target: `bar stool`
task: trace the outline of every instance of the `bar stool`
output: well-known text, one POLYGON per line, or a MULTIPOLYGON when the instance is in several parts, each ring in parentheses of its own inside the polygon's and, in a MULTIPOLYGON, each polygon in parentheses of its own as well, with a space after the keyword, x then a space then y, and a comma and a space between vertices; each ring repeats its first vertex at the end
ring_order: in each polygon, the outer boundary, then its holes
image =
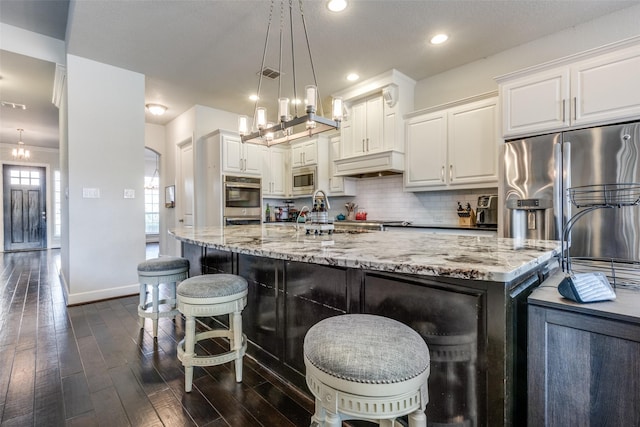
POLYGON ((343 420, 357 419, 370 421, 375 420, 382 426, 393 427, 395 418, 408 414, 410 427, 426 427, 426 416, 424 411, 428 402, 427 383, 430 371, 430 359, 428 347, 420 335, 408 326, 389 318, 365 314, 349 314, 324 319, 310 328, 305 336, 303 348, 307 384, 315 399, 315 412, 311 419, 311 426, 341 427, 343 420))
POLYGON ((246 336, 242 333, 242 321, 241 312, 247 303, 248 285, 246 280, 240 276, 228 274, 207 274, 200 276, 196 276, 183 281, 177 288, 178 310, 186 317, 185 330, 185 337, 178 343, 177 354, 185 369, 185 391, 190 392, 192 388, 194 366, 214 366, 235 360, 236 382, 242 382, 242 360, 246 350, 247 344, 246 336), (230 351, 215 355, 196 355, 195 346, 198 341, 214 337, 224 337, 230 340, 230 351), (222 328, 199 333, 195 333, 195 318, 223 315, 229 314, 229 329, 222 328))
POLYGON ((189 261, 183 258, 167 256, 150 259, 138 264, 137 268, 140 287, 140 299, 138 310, 140 328, 144 328, 144 322, 147 317, 153 320, 153 337, 157 339, 158 323, 158 319, 164 317, 174 317, 179 314, 176 305, 176 283, 188 278, 189 266, 189 261), (159 299, 159 285, 162 283, 166 284, 170 293, 169 298, 159 299), (158 309, 161 304, 166 304, 170 305, 170 309, 161 311, 158 309), (149 292, 148 287, 151 287, 151 301, 147 301, 149 292))

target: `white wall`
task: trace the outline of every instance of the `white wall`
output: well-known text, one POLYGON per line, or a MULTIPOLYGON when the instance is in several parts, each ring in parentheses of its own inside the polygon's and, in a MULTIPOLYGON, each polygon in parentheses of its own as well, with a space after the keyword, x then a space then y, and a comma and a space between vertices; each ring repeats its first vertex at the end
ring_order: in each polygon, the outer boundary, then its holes
MULTIPOLYGON (((180 210, 178 204, 182 202, 180 191, 180 186, 177 180, 178 173, 179 147, 183 143, 193 141, 194 163, 195 167, 194 188, 198 189, 208 184, 204 181, 204 172, 198 158, 198 148, 203 142, 205 136, 218 129, 236 129, 238 114, 199 105, 196 105, 170 122, 166 126, 166 164, 173 165, 172 170, 166 169, 164 185, 176 185, 176 209, 166 209, 165 221, 164 226, 161 221, 160 248, 160 253, 168 255, 181 255, 180 243, 164 231, 175 227, 178 223, 180 210)), ((194 202, 198 205, 197 197, 201 192, 195 191, 194 202)), ((199 215, 196 209, 195 214, 199 215)))
POLYGON ((71 304, 137 293, 137 264, 145 259, 144 206, 144 154, 145 136, 144 113, 144 75, 72 55, 67 55, 68 135, 68 174, 69 248, 67 268, 63 273, 69 290, 67 303, 71 304), (83 189, 98 189, 99 198, 83 198, 83 189), (135 198, 124 198, 124 189, 133 189, 135 198))
MULTIPOLYGON (((417 82, 415 93, 415 111, 499 89, 494 78, 501 75, 598 47, 638 35, 640 35, 640 4, 596 19, 534 41, 417 82)), ((579 8, 579 1, 575 5, 579 8)))

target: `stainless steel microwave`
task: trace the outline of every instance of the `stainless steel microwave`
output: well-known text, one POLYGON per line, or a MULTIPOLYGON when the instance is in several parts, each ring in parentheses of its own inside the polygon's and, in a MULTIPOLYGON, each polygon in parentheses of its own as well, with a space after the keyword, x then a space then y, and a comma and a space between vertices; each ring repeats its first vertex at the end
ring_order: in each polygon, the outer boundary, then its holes
POLYGON ((316 189, 317 179, 317 167, 299 167, 293 168, 292 175, 292 192, 294 196, 305 195, 312 195, 316 189))

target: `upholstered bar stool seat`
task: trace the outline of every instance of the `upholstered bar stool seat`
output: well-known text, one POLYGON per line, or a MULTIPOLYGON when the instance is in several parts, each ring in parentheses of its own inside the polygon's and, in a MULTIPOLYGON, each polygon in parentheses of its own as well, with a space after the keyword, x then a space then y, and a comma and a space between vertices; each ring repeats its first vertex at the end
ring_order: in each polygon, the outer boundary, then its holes
POLYGON ((343 420, 358 419, 378 422, 382 426, 393 427, 395 418, 408 414, 410 427, 426 427, 426 416, 424 412, 428 399, 427 383, 430 371, 430 359, 427 345, 419 334, 404 324, 384 317, 365 314, 353 314, 332 317, 321 321, 310 328, 305 337, 303 347, 307 384, 315 399, 315 412, 311 420, 311 426, 323 426, 340 427, 343 420))
POLYGON ((188 277, 189 267, 189 261, 183 258, 168 256, 150 259, 138 264, 138 275, 140 287, 140 300, 138 308, 139 321, 141 329, 144 325, 144 320, 149 317, 153 322, 153 337, 157 338, 158 323, 158 319, 164 317, 175 317, 178 313, 176 306, 176 283, 180 282, 188 277), (159 285, 162 283, 168 287, 169 297, 162 299, 159 298, 159 285), (165 304, 171 307, 167 310, 160 311, 159 306, 165 304), (147 297, 151 294, 151 300, 147 297))
POLYGON ((247 303, 248 285, 246 280, 240 276, 228 274, 209 274, 190 278, 180 283, 177 289, 178 309, 186 318, 184 339, 178 343, 177 356, 185 368, 185 392, 191 392, 194 366, 212 366, 235 361, 236 382, 242 382, 242 359, 245 353, 247 345, 246 337, 242 332, 242 323, 241 312, 247 303), (224 337, 230 340, 230 351, 215 355, 196 355, 195 350, 195 345, 198 341, 215 337, 224 337), (229 329, 221 328, 198 333, 195 332, 195 318, 224 315, 229 314, 229 329))

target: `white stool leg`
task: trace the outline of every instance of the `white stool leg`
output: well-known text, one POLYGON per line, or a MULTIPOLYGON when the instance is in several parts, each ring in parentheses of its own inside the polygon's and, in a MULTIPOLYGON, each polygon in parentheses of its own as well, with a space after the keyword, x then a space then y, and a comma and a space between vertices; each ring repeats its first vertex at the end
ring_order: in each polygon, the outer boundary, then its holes
POLYGON ((230 316, 230 326, 232 338, 231 339, 231 350, 236 351, 235 370, 236 378, 236 382, 242 382, 242 368, 243 358, 239 351, 242 346, 242 318, 240 312, 235 312, 230 316))
POLYGON ((320 426, 324 426, 325 417, 326 415, 324 407, 323 408, 322 403, 317 397, 315 400, 315 412, 313 416, 311 418, 311 427, 320 426))
MULTIPOLYGON (((144 283, 140 283, 139 305, 141 309, 145 309, 144 308, 146 304, 146 284, 144 283)), ((141 329, 144 327, 144 322, 145 318, 141 316, 139 316, 139 325, 141 329)))
POLYGON ((342 421, 340 417, 336 414, 329 411, 326 411, 325 424, 323 424, 327 427, 341 427, 342 425, 342 421))
POLYGON ((157 338, 158 325, 159 299, 159 284, 154 284, 152 287, 152 312, 154 313, 153 322, 153 338, 157 338))
MULTIPOLYGON (((172 302, 170 303, 171 309, 176 309, 177 305, 176 289, 178 284, 177 282, 172 282, 174 283, 169 284, 170 290, 170 296, 172 302)), ((175 317, 174 315, 174 322, 178 319, 178 315, 177 313, 175 317)))
POLYGON ((410 427, 425 427, 427 426, 426 415, 424 411, 422 410, 416 410, 410 414, 408 418, 409 424, 410 427))
POLYGON ((193 376, 193 367, 191 359, 195 353, 195 316, 186 316, 185 329, 185 357, 189 360, 188 364, 184 365, 185 371, 185 392, 191 392, 192 388, 193 376))
POLYGON ((379 421, 379 426, 382 427, 394 427, 395 423, 395 419, 382 419, 380 420, 379 421))

